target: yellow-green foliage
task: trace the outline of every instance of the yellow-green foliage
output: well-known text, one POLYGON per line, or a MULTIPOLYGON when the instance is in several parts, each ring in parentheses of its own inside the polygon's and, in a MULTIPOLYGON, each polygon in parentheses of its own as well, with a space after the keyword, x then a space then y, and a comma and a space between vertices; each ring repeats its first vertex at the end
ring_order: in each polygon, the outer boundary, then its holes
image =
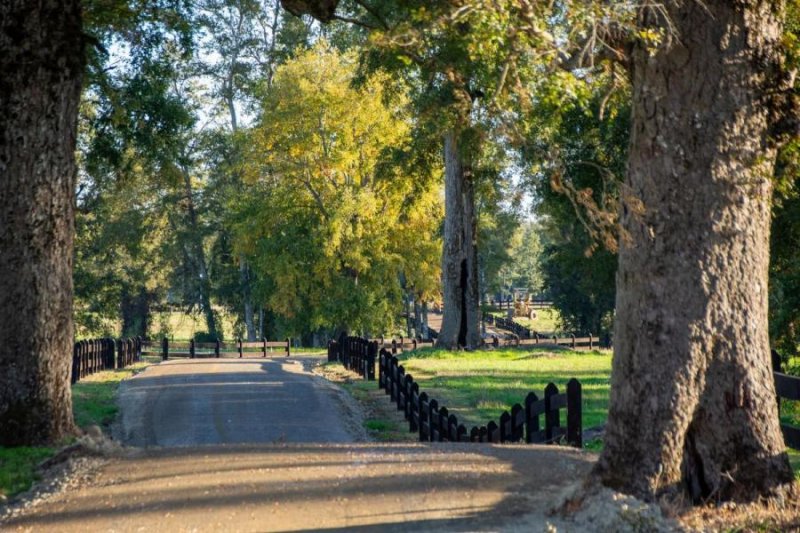
POLYGON ((245 177, 257 194, 239 200, 234 222, 236 248, 254 259, 250 265, 269 286, 264 292, 270 310, 295 326, 289 329, 309 331, 322 327, 342 327, 388 331, 399 304, 400 291, 398 274, 405 271, 408 281, 422 292, 432 290, 438 278, 439 243, 435 233, 442 215, 438 190, 432 176, 404 173, 398 163, 411 140, 406 101, 401 92, 392 92, 391 106, 386 106, 388 80, 378 74, 354 87, 356 57, 340 53, 322 42, 279 68, 264 103, 264 114, 247 139, 245 177))

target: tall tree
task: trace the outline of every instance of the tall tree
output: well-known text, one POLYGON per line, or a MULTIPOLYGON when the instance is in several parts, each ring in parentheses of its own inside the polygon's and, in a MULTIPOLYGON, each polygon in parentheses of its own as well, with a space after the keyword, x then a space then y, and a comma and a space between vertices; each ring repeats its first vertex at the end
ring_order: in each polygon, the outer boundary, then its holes
POLYGON ((391 106, 385 105, 386 76, 369 78, 358 88, 351 86, 357 64, 352 54, 341 54, 323 42, 276 69, 275 83, 266 100, 262 117, 250 136, 245 172, 256 193, 236 199, 235 247, 251 256, 260 282, 271 283, 267 307, 280 317, 291 333, 343 330, 383 332, 391 330, 400 300, 399 272, 416 268, 415 277, 407 276, 420 291, 428 288, 438 272, 429 267, 430 257, 424 255, 437 247, 432 235, 438 225, 435 180, 418 172, 405 173, 391 160, 410 143, 410 123, 403 118, 405 98, 396 98, 391 106), (417 246, 418 238, 427 238, 433 246, 417 246), (407 254, 419 261, 417 265, 405 264, 407 254))
MULTIPOLYGON (((200 10, 198 22, 205 30, 205 35, 201 42, 201 46, 207 57, 200 66, 200 71, 212 80, 212 96, 221 102, 227 114, 231 133, 235 136, 241 125, 240 108, 251 104, 256 87, 260 82, 267 86, 271 85, 276 62, 278 36, 281 11, 277 2, 263 2, 255 0, 205 0, 197 5, 200 10)), ((250 342, 256 340, 256 333, 251 282, 252 271, 245 256, 239 254, 240 296, 247 338, 250 342)), ((228 179, 234 188, 241 188, 241 181, 236 174, 228 179)), ((225 167, 229 169, 236 168, 236 164, 225 167)))
POLYGON ((38 444, 58 441, 73 430, 69 379, 72 344, 72 275, 76 126, 84 64, 84 36, 82 30, 81 5, 78 0, 48 0, 37 2, 14 0, 0 3, 0 134, 0 248, 0 363, 4 369, 0 377, 0 445, 38 444))
POLYGON ((637 25, 640 32, 663 36, 660 44, 635 41, 632 50, 632 134, 625 187, 632 199, 623 198, 621 243, 617 281, 617 314, 609 417, 604 450, 595 470, 605 484, 648 499, 685 487, 694 498, 749 499, 778 494, 793 481, 779 426, 770 361, 767 320, 770 204, 776 148, 789 118, 796 117, 781 44, 784 15, 783 2, 753 0, 734 3, 714 0, 706 2, 667 2, 662 10, 639 7, 637 25))
POLYGON ((508 91, 506 81, 520 76, 526 62, 537 61, 537 56, 520 53, 516 41, 525 32, 506 32, 511 15, 519 9, 516 2, 500 2, 496 9, 485 10, 482 2, 422 1, 371 2, 361 1, 307 1, 281 0, 282 5, 293 14, 308 14, 323 22, 335 20, 350 22, 369 31, 371 47, 365 62, 369 67, 390 70, 415 82, 415 101, 418 105, 418 115, 434 125, 442 147, 445 181, 445 214, 442 259, 442 281, 444 308, 442 328, 437 341, 441 346, 474 348, 480 344, 478 243, 475 166, 481 162, 485 131, 492 120, 486 109, 499 106, 508 91))

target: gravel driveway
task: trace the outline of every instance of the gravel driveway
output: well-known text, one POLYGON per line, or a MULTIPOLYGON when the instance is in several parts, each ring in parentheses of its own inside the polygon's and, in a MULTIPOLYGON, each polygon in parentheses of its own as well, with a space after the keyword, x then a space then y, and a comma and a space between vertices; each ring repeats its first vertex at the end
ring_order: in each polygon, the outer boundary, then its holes
POLYGON ((303 360, 276 358, 245 358, 241 359, 195 359, 173 360, 149 367, 145 371, 122 383, 119 393, 120 418, 114 432, 116 439, 129 446, 185 446, 254 443, 307 442, 351 442, 363 439, 359 421, 353 421, 341 404, 345 401, 338 389, 304 369, 303 360))

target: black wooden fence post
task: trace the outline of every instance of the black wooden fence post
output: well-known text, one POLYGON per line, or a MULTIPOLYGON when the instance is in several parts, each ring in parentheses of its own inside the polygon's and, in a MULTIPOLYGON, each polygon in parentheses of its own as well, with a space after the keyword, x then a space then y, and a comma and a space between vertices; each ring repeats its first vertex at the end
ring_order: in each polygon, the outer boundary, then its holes
POLYGON ((193 359, 195 358, 195 352, 196 354, 195 345, 195 341, 194 339, 190 339, 190 344, 189 348, 190 354, 190 358, 193 359))
POLYGON ((265 358, 266 358, 267 354, 267 339, 264 337, 262 337, 262 357, 265 358))
POLYGON ((436 433, 437 429, 436 427, 438 423, 438 400, 433 399, 428 402, 428 417, 427 415, 429 429, 428 434, 428 440, 432 442, 436 441, 437 439, 436 433))
POLYGON ((567 397, 567 443, 572 446, 582 449, 582 402, 581 385, 577 379, 573 378, 568 381, 566 389, 567 397))
POLYGON ((240 337, 238 340, 238 348, 239 358, 242 358, 243 356, 243 351, 242 340, 240 337))
POLYGON ((289 357, 291 352, 291 338, 289 337, 287 337, 286 342, 286 357, 289 357))
POLYGON ((164 337, 162 340, 162 358, 164 361, 168 360, 169 347, 169 343, 168 338, 164 337))
POLYGON ((536 437, 540 430, 538 414, 534 414, 533 404, 534 404, 538 401, 538 397, 534 392, 530 392, 527 396, 524 403, 525 415, 525 443, 532 443, 535 441, 536 437))
POLYGON ((375 367, 376 359, 378 352, 378 346, 377 342, 370 342, 368 346, 367 369, 367 380, 375 381, 375 367))
POLYGON ((215 341, 215 348, 214 346, 215 354, 215 358, 220 358, 220 354, 221 344, 219 339, 217 338, 215 341))
POLYGON ((558 389, 556 385, 550 382, 546 387, 544 392, 545 408, 545 428, 546 440, 549 444, 553 438, 554 428, 560 427, 560 421, 559 410, 552 407, 551 402, 552 397, 558 395, 558 389))
POLYGON ((78 378, 80 358, 80 343, 76 342, 74 345, 73 350, 72 371, 71 376, 71 383, 73 384, 77 382, 78 378))

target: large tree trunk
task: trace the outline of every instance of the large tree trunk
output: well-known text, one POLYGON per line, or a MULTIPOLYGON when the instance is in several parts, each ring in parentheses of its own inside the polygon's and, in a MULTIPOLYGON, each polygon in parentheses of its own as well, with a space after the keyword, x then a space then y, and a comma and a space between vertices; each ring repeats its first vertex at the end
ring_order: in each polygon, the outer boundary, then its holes
POLYGON ((240 255, 240 276, 243 288, 244 314, 246 328, 247 338, 248 341, 252 342, 256 340, 256 330, 254 320, 254 311, 252 301, 250 286, 250 270, 246 262, 244 255, 240 255))
MULTIPOLYGON (((243 302, 244 320, 246 328, 247 339, 250 343, 256 340, 256 331, 254 323, 254 313, 252 301, 250 271, 244 254, 239 255, 240 278, 243 302)), ((229 110, 231 125, 231 129, 235 134, 238 130, 238 122, 237 113, 233 96, 234 92, 233 81, 234 74, 232 70, 229 74, 225 90, 227 96, 225 100, 229 110)))
MULTIPOLYGON (((615 343, 609 416, 604 449, 596 470, 605 484, 650 500, 665 492, 687 490, 693 498, 751 499, 778 492, 793 480, 778 422, 767 329, 767 281, 771 186, 776 151, 768 136, 772 110, 766 96, 773 91, 780 69, 781 10, 779 2, 704 1, 666 3, 678 35, 672 45, 652 54, 641 46, 633 52, 633 122, 626 191, 630 194, 622 213, 624 233, 619 257, 615 343)), ((639 17, 643 26, 667 27, 649 9, 639 17)))
POLYGON ((0 356, 0 446, 54 443, 73 431, 70 378, 73 331, 72 313, 73 295, 72 271, 74 220, 73 196, 76 171, 74 157, 77 115, 84 61, 80 6, 79 0, 6 0, 0 4, 0 187, 0 356))
POLYGON ((136 294, 131 294, 128 289, 123 289, 120 305, 121 309, 122 325, 122 337, 132 337, 137 336, 146 337, 148 332, 151 318, 150 304, 153 296, 142 287, 136 294))
POLYGON ((215 316, 211 304, 211 284, 201 235, 194 200, 194 193, 191 181, 191 176, 187 169, 183 169, 184 189, 189 221, 189 229, 193 260, 199 279, 197 288, 199 292, 200 303, 205 318, 208 336, 218 337, 215 316))
POLYGON ((457 132, 451 130, 444 137, 445 178, 445 213, 442 267, 443 300, 444 306, 441 331, 437 341, 438 345, 448 348, 464 347, 471 349, 480 345, 477 240, 473 177, 469 159, 459 145, 457 132))

